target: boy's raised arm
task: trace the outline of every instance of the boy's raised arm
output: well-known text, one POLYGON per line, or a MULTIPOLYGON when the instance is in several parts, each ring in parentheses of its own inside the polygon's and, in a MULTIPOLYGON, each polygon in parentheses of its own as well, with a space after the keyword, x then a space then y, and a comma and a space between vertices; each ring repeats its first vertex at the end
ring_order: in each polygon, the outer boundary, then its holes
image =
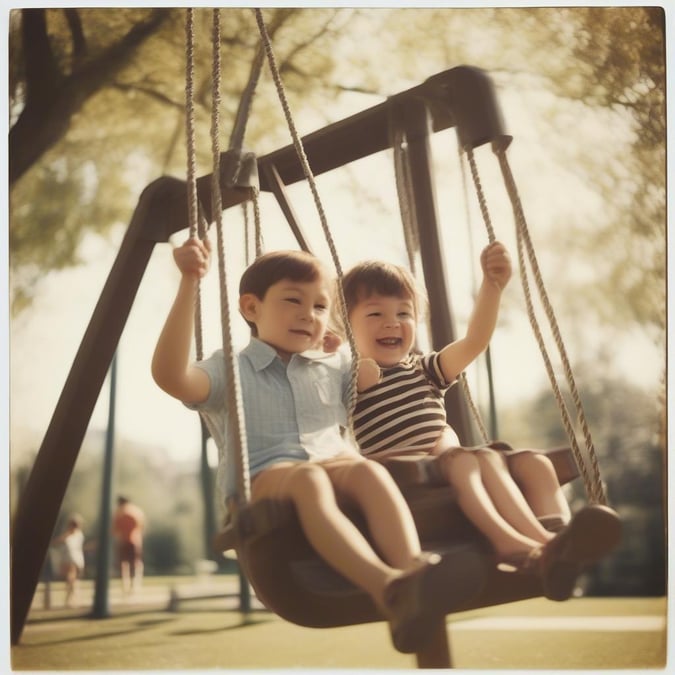
POLYGON ((497 321, 502 291, 511 277, 511 266, 508 254, 502 244, 496 242, 486 247, 481 256, 481 260, 484 276, 467 329, 466 335, 443 348, 440 353, 440 366, 447 380, 452 381, 487 348, 495 328, 497 321))
POLYGON ((207 374, 201 369, 191 364, 191 355, 195 302, 200 277, 204 275, 208 269, 210 248, 207 242, 192 238, 174 251, 174 257, 182 275, 176 296, 158 340, 152 360, 152 376, 159 387, 172 396, 187 403, 198 403, 207 399, 210 389, 210 382, 207 374))

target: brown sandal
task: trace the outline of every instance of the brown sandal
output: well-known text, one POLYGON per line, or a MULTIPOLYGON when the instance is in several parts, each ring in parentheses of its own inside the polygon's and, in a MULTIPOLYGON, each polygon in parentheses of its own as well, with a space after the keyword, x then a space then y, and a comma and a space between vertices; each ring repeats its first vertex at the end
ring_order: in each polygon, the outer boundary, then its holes
POLYGON ((584 507, 574 515, 568 526, 546 544, 543 551, 541 567, 544 593, 547 598, 556 601, 563 601, 569 599, 573 593, 578 578, 585 568, 599 560, 618 546, 621 536, 621 522, 616 512, 606 506, 595 504, 584 507))
POLYGON ((403 653, 418 653, 433 636, 433 629, 438 620, 468 601, 482 589, 485 581, 484 557, 468 549, 441 556, 433 554, 418 568, 404 574, 390 582, 386 589, 384 598, 385 614, 388 618, 392 640, 396 649, 403 653))

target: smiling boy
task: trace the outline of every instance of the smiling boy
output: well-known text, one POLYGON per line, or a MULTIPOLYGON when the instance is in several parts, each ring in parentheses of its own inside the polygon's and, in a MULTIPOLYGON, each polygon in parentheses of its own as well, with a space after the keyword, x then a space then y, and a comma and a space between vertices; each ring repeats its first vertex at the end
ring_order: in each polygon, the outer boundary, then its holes
MULTIPOLYGON (((394 644, 402 653, 420 650, 440 618, 477 592, 476 556, 468 553, 453 557, 451 571, 440 557, 422 553, 413 518, 398 488, 383 467, 362 457, 342 432, 347 425, 346 403, 351 379, 351 361, 343 352, 327 353, 315 348, 324 341, 331 309, 333 280, 314 255, 300 251, 274 251, 258 257, 241 276, 238 308, 253 332, 249 343, 236 357, 244 416, 252 503, 264 499, 290 500, 294 504, 303 532, 316 551, 336 570, 368 593, 388 620, 394 644), (354 507, 363 513, 373 540, 373 545, 343 512, 342 507, 354 507)), ((228 390, 223 349, 203 361, 191 362, 194 310, 199 280, 209 269, 210 247, 207 241, 191 238, 173 252, 181 277, 179 288, 156 347, 152 365, 153 377, 163 390, 200 412, 219 449, 219 483, 226 501, 233 505, 235 496, 234 446, 229 431, 228 390)))

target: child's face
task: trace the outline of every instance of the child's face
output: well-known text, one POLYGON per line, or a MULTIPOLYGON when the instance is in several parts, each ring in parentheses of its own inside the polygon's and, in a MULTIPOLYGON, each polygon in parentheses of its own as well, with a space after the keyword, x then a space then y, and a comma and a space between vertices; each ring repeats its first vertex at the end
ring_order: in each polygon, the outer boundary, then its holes
POLYGON ((258 338, 275 348, 282 359, 288 360, 291 354, 306 351, 322 341, 327 325, 330 313, 330 287, 325 278, 321 277, 314 281, 308 282, 299 282, 283 279, 269 287, 263 300, 252 294, 246 294, 240 298, 240 308, 245 318, 256 325, 258 338))
POLYGON ((359 354, 363 358, 373 358, 382 368, 396 365, 408 355, 414 343, 416 327, 416 318, 413 300, 409 297, 385 296, 374 293, 356 303, 350 314, 350 322, 359 354))

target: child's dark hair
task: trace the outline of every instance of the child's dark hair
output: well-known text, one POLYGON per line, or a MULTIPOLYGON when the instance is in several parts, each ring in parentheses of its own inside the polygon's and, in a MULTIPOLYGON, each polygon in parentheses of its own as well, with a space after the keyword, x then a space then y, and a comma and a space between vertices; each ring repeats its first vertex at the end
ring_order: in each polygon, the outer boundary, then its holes
POLYGON ((423 302, 423 297, 412 275, 404 267, 381 261, 365 261, 354 266, 343 277, 342 284, 348 315, 353 309, 357 303, 375 293, 385 296, 408 297, 413 301, 416 316, 420 315, 420 306, 423 302))
MULTIPOLYGON (((240 280, 239 289, 239 296, 250 293, 263 300, 267 291, 271 286, 284 279, 296 282, 312 282, 327 274, 326 268, 315 256, 307 252, 299 250, 281 250, 267 253, 260 256, 245 270, 240 280)), ((257 336, 257 329, 255 325, 247 321, 253 335, 257 336)))

